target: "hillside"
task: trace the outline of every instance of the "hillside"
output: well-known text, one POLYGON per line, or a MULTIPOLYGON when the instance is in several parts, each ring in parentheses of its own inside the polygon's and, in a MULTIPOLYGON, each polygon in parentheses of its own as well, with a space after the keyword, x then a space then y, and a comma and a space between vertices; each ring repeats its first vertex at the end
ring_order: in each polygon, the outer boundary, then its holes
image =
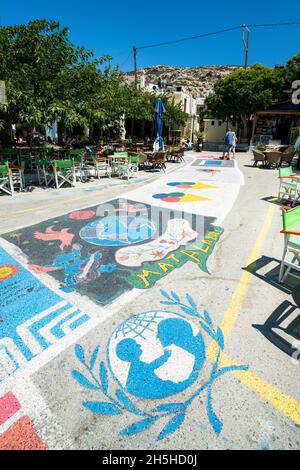
MULTIPOLYGON (((138 70, 138 77, 139 79, 144 72, 145 75, 146 84, 157 84, 158 80, 164 80, 168 86, 177 87, 181 86, 195 98, 205 98, 212 90, 214 83, 240 67, 238 66, 202 66, 189 68, 172 66, 158 65, 159 66, 148 67, 138 70)), ((128 72, 124 74, 130 81, 134 79, 134 72, 128 72)))

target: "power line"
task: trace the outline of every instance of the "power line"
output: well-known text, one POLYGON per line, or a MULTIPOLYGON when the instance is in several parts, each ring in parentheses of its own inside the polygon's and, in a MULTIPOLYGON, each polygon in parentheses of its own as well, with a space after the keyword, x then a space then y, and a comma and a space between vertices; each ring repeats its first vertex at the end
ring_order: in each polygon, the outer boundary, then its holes
POLYGON ((157 47, 173 44, 196 39, 201 38, 212 36, 220 34, 237 30, 243 30, 243 41, 245 49, 245 63, 244 68, 246 69, 248 65, 248 60, 250 37, 251 32, 249 28, 269 27, 286 26, 300 25, 299 21, 295 22, 268 23, 260 24, 244 24, 237 26, 216 31, 193 36, 175 40, 162 42, 148 45, 140 46, 139 47, 133 46, 134 67, 135 83, 137 87, 137 53, 139 50, 157 47), (244 37, 245 31, 247 34, 247 38, 244 37))
POLYGON ((241 26, 237 26, 235 27, 229 28, 213 32, 203 34, 189 37, 181 39, 164 42, 149 45, 137 47, 138 50, 143 49, 155 47, 182 42, 204 37, 209 36, 215 35, 239 29, 241 28, 241 26))
POLYGON ((203 34, 184 38, 175 40, 158 43, 142 46, 136 47, 137 50, 162 46, 172 44, 178 43, 195 39, 211 36, 240 29, 246 27, 244 26, 251 27, 272 27, 281 26, 300 25, 300 22, 284 22, 283 23, 279 23, 257 24, 245 24, 229 28, 203 34))

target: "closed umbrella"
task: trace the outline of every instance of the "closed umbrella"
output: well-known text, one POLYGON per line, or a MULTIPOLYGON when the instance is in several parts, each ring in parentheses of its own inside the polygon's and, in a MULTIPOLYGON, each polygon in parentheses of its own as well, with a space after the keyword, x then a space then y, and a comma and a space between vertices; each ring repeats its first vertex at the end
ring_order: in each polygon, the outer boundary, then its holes
POLYGON ((164 144, 162 136, 163 128, 163 116, 165 112, 165 108, 163 103, 161 99, 160 98, 156 101, 155 108, 155 131, 154 150, 158 149, 160 151, 164 149, 164 144))

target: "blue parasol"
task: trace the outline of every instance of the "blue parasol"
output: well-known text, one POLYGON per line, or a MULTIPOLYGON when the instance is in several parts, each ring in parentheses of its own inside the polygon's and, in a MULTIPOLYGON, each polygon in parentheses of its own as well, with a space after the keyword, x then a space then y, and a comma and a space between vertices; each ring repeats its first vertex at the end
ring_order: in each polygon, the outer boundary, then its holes
POLYGON ((163 128, 163 116, 165 112, 165 108, 163 103, 161 99, 160 98, 156 100, 155 109, 155 136, 154 145, 158 147, 159 151, 163 150, 164 148, 164 144, 162 136, 163 128))

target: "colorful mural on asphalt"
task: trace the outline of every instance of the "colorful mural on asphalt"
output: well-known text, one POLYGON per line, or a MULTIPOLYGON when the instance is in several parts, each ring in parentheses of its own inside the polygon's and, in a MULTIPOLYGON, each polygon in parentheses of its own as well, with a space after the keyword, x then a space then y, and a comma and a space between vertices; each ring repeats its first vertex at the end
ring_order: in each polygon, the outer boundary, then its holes
POLYGON ((192 166, 196 166, 215 167, 230 168, 234 168, 235 166, 235 161, 233 160, 214 160, 196 159, 192 164, 192 166))
POLYGON ((58 281, 61 290, 67 293, 78 292, 100 305, 107 305, 124 293, 134 288, 143 289, 150 288, 160 279, 190 260, 205 272, 208 272, 206 262, 223 231, 221 227, 213 225, 215 219, 160 208, 158 215, 150 205, 141 205, 130 200, 116 199, 85 210, 83 214, 89 214, 89 219, 78 214, 75 218, 73 213, 10 233, 3 235, 6 240, 18 246, 26 255, 29 268, 36 273, 46 273, 58 281), (109 205, 111 214, 106 214, 109 205))
POLYGON ((77 328, 89 319, 88 315, 75 308, 69 303, 65 301, 42 283, 4 250, 0 246, 0 311, 1 315, 0 330, 0 383, 17 370, 24 367, 26 363, 52 345, 58 342, 70 332, 77 328))
POLYGON ((22 409, 21 405, 16 397, 11 391, 0 397, 0 428, 8 423, 9 423, 9 427, 2 434, 0 430, 0 450, 45 450, 46 446, 38 435, 36 430, 30 418, 22 413, 22 409))
MULTIPOLYGON (((244 182, 243 176, 233 161, 222 161, 221 159, 220 163, 230 163, 229 167, 215 169, 202 166, 187 165, 179 170, 163 176, 151 183, 147 184, 147 191, 142 188, 137 189, 124 194, 124 197, 139 203, 154 205, 159 207, 173 210, 176 205, 181 206, 185 212, 202 216, 215 217, 214 225, 220 226, 233 205, 238 195, 241 186, 244 182), (173 191, 169 190, 173 187, 173 191)), ((197 163, 205 163, 205 160, 196 162, 197 163)))
POLYGON ((169 293, 161 291, 163 298, 162 305, 167 306, 173 310, 159 309, 145 312, 132 316, 118 326, 109 338, 106 351, 106 360, 101 360, 100 347, 96 346, 90 360, 80 344, 75 345, 75 353, 79 363, 79 370, 73 369, 72 375, 79 385, 89 390, 96 390, 99 395, 99 401, 84 401, 82 405, 93 413, 107 415, 122 415, 126 413, 134 416, 138 420, 120 430, 120 434, 128 437, 143 432, 157 423, 162 428, 156 439, 162 440, 176 431, 182 426, 191 409, 192 402, 206 396, 206 412, 208 420, 215 433, 219 435, 223 426, 221 419, 214 411, 212 385, 226 373, 234 371, 247 371, 248 365, 231 365, 227 367, 220 367, 220 355, 224 348, 223 333, 219 327, 214 326, 212 318, 206 310, 200 312, 194 299, 188 294, 183 300, 174 292, 169 293), (213 342, 216 348, 216 358, 212 365, 206 356, 206 338, 213 342), (193 384, 193 391, 188 391, 193 384))

